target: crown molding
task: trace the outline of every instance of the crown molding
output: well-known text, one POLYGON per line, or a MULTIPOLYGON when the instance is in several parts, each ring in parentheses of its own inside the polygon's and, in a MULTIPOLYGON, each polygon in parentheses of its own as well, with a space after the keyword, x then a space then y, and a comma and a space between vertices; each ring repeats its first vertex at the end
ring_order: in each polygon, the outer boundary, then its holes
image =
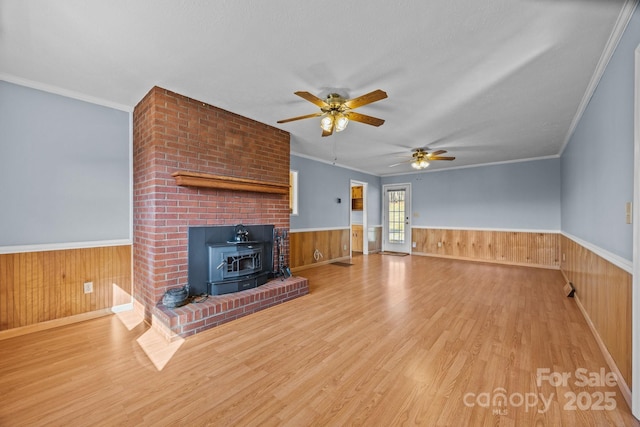
POLYGON ((133 107, 117 103, 69 90, 39 82, 32 81, 11 75, 0 73, 0 80, 10 83, 30 88, 65 97, 98 105, 131 113, 133 112, 133 107))
POLYGON ((574 117, 571 123, 560 150, 560 155, 562 155, 568 143, 583 115, 614 53, 623 35, 638 4, 638 0, 626 0, 619 15, 615 25, 612 31, 587 88, 574 117))

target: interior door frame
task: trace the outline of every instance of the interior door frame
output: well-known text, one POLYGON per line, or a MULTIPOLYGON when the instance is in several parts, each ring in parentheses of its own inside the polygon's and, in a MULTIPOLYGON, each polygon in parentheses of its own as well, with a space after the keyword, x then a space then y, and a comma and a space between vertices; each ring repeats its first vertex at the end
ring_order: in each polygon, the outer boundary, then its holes
POLYGON ((632 293, 632 362, 631 407, 632 413, 636 418, 640 419, 640 301, 640 248, 637 247, 640 245, 640 45, 635 49, 635 58, 634 111, 634 137, 633 208, 632 216, 633 226, 633 256, 632 293))
POLYGON ((408 202, 406 207, 405 214, 406 218, 405 222, 406 228, 405 226, 406 253, 411 254, 413 246, 411 240, 412 234, 411 230, 412 224, 412 215, 411 211, 412 201, 412 195, 411 182, 405 183, 386 184, 382 186, 382 219, 383 224, 382 239, 382 251, 387 251, 397 248, 391 248, 387 239, 388 233, 387 204, 386 192, 390 189, 399 188, 404 188, 406 192, 406 197, 405 201, 408 202))
POLYGON ((362 240, 363 255, 368 255, 368 231, 367 208, 367 188, 368 184, 367 182, 350 179, 350 183, 349 194, 350 206, 349 213, 350 235, 350 256, 352 256, 353 249, 352 235, 351 231, 353 226, 352 219, 352 202, 351 204, 352 196, 352 187, 363 186, 363 208, 362 212, 363 212, 362 226, 363 230, 362 235, 362 240))

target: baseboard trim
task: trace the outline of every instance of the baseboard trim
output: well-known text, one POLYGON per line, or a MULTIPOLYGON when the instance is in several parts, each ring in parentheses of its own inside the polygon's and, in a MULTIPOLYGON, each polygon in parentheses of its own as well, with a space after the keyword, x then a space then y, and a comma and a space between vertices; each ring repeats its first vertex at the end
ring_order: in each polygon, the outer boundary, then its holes
POLYGON ((7 339, 32 333, 46 330, 68 325, 85 321, 114 314, 132 310, 134 309, 133 303, 128 303, 108 308, 102 309, 80 314, 38 323, 21 327, 14 328, 0 332, 0 341, 7 339))
MULTIPOLYGON (((631 390, 626 382, 613 358, 607 348, 604 342, 601 338, 595 326, 591 320, 585 308, 581 302, 577 293, 574 296, 576 304, 583 316, 593 335, 610 370, 616 375, 618 387, 624 399, 629 407, 630 409, 632 407, 631 390)), ((566 282, 570 282, 570 281, 563 269, 559 269, 566 282)))
POLYGON ((578 307, 583 315, 591 331, 594 336, 607 363, 611 371, 614 372, 617 377, 617 383, 623 397, 630 409, 632 405, 631 400, 631 391, 623 377, 613 358, 609 352, 605 344, 600 337, 594 325, 590 319, 585 309, 576 293, 574 298, 578 307))
POLYGON ((68 325, 114 314, 111 308, 107 308, 103 309, 66 317, 38 323, 21 327, 14 328, 0 332, 0 341, 7 339, 32 333, 46 330, 68 325))

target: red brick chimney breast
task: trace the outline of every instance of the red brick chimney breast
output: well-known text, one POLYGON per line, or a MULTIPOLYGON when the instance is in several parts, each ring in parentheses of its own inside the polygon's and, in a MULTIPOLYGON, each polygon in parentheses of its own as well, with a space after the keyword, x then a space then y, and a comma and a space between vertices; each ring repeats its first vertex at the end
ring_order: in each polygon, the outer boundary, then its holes
MULTIPOLYGON (((136 106, 133 113, 133 231, 134 251, 133 258, 134 298, 144 304, 147 321, 152 308, 160 301, 167 289, 187 285, 187 231, 190 226, 247 224, 271 224, 280 229, 289 230, 289 195, 177 186, 171 174, 177 171, 186 171, 257 180, 289 185, 290 145, 290 134, 284 131, 155 86, 136 106)), ((288 265, 288 252, 285 256, 288 265)))

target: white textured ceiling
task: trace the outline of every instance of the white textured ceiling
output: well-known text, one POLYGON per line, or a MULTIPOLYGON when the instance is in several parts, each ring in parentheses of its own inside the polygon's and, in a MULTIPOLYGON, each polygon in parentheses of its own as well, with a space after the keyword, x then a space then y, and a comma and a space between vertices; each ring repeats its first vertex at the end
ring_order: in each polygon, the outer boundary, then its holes
POLYGON ((600 63, 631 12, 633 2, 621 0, 442 0, 402 1, 363 0, 310 2, 295 0, 108 0, 0 0, 0 77, 12 82, 27 82, 130 109, 155 85, 162 87, 290 132, 294 153, 381 175, 411 172, 410 164, 388 167, 410 157, 410 149, 420 147, 449 150, 447 155, 457 156, 454 162, 432 162, 428 170, 555 156, 559 155, 593 83, 600 63), (318 118, 277 125, 277 120, 316 112, 318 107, 292 94, 298 90, 324 96, 330 89, 352 98, 376 89, 387 91, 388 98, 360 108, 356 111, 387 120, 378 128, 354 122, 343 132, 322 139, 318 118))

